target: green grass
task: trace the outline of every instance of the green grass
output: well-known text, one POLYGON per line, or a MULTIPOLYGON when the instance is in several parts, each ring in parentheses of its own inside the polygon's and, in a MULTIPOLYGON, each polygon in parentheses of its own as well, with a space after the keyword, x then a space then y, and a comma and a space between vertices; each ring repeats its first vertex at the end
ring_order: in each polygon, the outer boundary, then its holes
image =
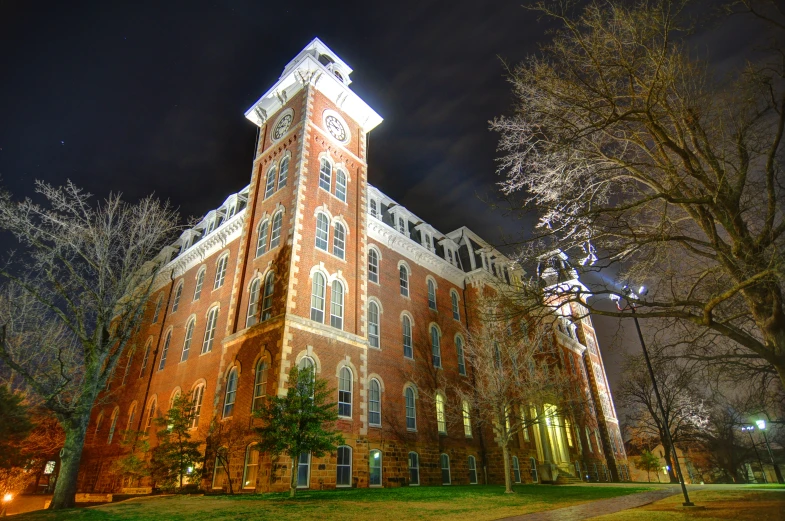
POLYGON ((376 521, 429 520, 455 520, 480 521, 569 506, 590 501, 621 496, 647 490, 647 487, 602 487, 580 486, 558 487, 543 485, 518 485, 514 494, 505 494, 502 486, 413 487, 380 489, 357 489, 322 491, 301 491, 294 500, 288 499, 288 493, 228 496, 171 496, 144 498, 91 508, 75 509, 57 512, 41 511, 15 516, 15 521, 77 521, 114 520, 219 521, 232 519, 279 520, 294 520, 307 519, 353 521, 372 519, 376 521))

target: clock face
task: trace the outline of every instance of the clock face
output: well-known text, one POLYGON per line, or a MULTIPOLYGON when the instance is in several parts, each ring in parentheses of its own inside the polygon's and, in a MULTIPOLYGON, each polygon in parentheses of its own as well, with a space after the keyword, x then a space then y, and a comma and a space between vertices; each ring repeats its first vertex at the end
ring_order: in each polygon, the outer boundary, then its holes
POLYGON ((289 129, 293 121, 293 112, 289 110, 281 115, 275 125, 272 132, 272 136, 273 140, 278 140, 282 138, 286 133, 289 129))
POLYGON ((325 118, 325 122, 327 129, 333 137, 337 140, 344 143, 347 139, 347 133, 345 128, 343 124, 336 116, 332 115, 327 115, 325 118))

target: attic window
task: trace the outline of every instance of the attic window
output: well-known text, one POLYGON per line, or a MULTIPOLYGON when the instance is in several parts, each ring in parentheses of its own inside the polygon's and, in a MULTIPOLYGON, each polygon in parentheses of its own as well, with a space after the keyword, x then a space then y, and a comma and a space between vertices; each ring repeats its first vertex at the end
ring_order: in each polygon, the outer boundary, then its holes
POLYGON ((337 78, 343 82, 344 82, 344 78, 343 77, 340 73, 339 71, 335 70, 334 69, 333 73, 337 78))
POLYGON ((318 59, 318 60, 321 64, 326 66, 335 63, 333 59, 325 54, 321 54, 318 59))

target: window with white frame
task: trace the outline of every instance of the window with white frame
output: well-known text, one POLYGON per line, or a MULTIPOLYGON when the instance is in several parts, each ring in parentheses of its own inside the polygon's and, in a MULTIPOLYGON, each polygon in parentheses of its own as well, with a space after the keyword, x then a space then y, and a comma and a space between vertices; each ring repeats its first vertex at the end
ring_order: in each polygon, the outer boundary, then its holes
POLYGON ((457 336, 455 339, 456 350, 458 366, 458 370, 460 375, 466 375, 466 370, 464 350, 463 344, 463 340, 461 336, 457 336))
POLYGON ((369 424, 373 426, 381 426, 381 386, 378 380, 374 378, 370 379, 369 392, 369 414, 368 416, 369 424))
POLYGON ((460 321, 459 303, 458 294, 453 290, 451 294, 452 314, 454 319, 460 321))
POLYGON ((247 315, 246 328, 256 324, 259 304, 259 300, 261 284, 261 279, 256 276, 249 286, 249 298, 247 315))
POLYGON ((310 453, 302 452, 299 457, 298 461, 297 488, 308 488, 309 484, 311 456, 310 453))
POLYGON ((224 284, 228 261, 228 254, 223 256, 218 260, 214 285, 214 289, 218 289, 224 284))
POLYGON ((325 290, 325 278, 321 273, 315 272, 313 276, 312 287, 310 316, 311 320, 316 321, 320 323, 324 322, 325 290))
POLYGON ((115 407, 111 416, 110 420, 110 427, 107 440, 107 445, 111 444, 115 430, 117 421, 119 414, 119 407, 115 407))
POLYGON ((126 431, 130 432, 133 428, 136 411, 137 409, 137 405, 135 401, 131 406, 129 412, 128 418, 127 427, 126 431))
POLYGON ((335 328, 342 329, 343 324, 344 304, 344 294, 343 285, 337 280, 332 282, 331 290, 330 325, 335 328))
POLYGON ((188 358, 191 343, 195 326, 195 319, 191 318, 188 322, 185 329, 185 337, 182 350, 181 357, 181 362, 186 361, 188 358))
POLYGON ((399 216, 398 221, 398 231, 402 234, 406 235, 407 232, 405 222, 403 218, 399 216))
POLYGON ((462 400, 462 407, 463 421, 465 437, 472 438, 472 430, 470 414, 470 403, 466 400, 462 400))
POLYGON ((316 225, 316 233, 315 244, 316 248, 327 251, 328 247, 329 231, 329 218, 324 214, 320 212, 317 216, 316 225))
POLYGON ((372 199, 371 199, 369 204, 370 206, 370 213, 372 217, 377 218, 378 218, 378 213, 377 204, 376 200, 372 199))
POLYGON ((157 300, 154 312, 152 323, 157 323, 159 317, 163 302, 163 295, 161 295, 157 300))
POLYGON ((446 434, 446 422, 445 399, 442 394, 437 394, 435 402, 436 408, 437 427, 440 434, 446 434))
POLYGON ((201 353, 204 354, 211 351, 213 342, 215 337, 215 333, 219 308, 216 306, 210 310, 207 317, 207 321, 201 353))
POLYGON ((352 372, 347 366, 340 369, 339 378, 338 407, 338 414, 339 416, 351 418, 352 414, 352 372))
POLYGON ((442 485, 451 485, 450 465, 449 456, 444 453, 440 455, 441 470, 442 478, 442 485))
POLYGON ((368 337, 370 346, 378 348, 380 344, 379 309, 377 304, 375 302, 371 301, 368 306, 368 337))
POLYGON ((419 485, 419 457, 418 453, 414 452, 409 452, 409 485, 419 485))
POLYGON ((336 183, 335 194, 338 199, 346 203, 347 177, 344 171, 338 169, 336 173, 336 183))
POLYGON ((441 362, 440 334, 438 328, 434 325, 432 325, 430 329, 431 336, 432 350, 432 358, 433 366, 438 368, 442 367, 441 362))
POLYGON ((416 396, 414 390, 410 387, 405 388, 405 414, 407 430, 413 431, 416 430, 416 396))
POLYGON ((369 484, 371 487, 378 486, 382 486, 382 453, 379 449, 370 450, 369 457, 369 484))
POLYGON ((277 189, 281 190, 280 189, 286 185, 290 160, 288 155, 281 160, 280 165, 278 183, 277 189))
POLYGON ((275 191, 275 186, 277 174, 277 170, 274 164, 267 172, 265 187, 265 192, 264 197, 265 199, 271 196, 275 191))
POLYGON ((205 386, 203 383, 197 385, 192 392, 191 409, 192 407, 192 418, 191 429, 198 427, 204 395, 205 386))
POLYGON ((539 481, 538 476, 537 463, 535 459, 536 458, 531 457, 530 460, 530 471, 533 483, 537 483, 539 481))
POLYGON ((408 269, 404 265, 400 265, 399 270, 400 294, 405 297, 409 297, 409 276, 408 269))
POLYGON ((121 385, 125 385, 129 373, 131 368, 135 351, 135 346, 131 346, 128 350, 127 360, 123 378, 121 385))
POLYGON ((274 286, 274 280, 275 276, 273 271, 270 271, 265 278, 263 295, 262 298, 262 303, 261 320, 266 321, 272 317, 274 286))
POLYGON ((256 365, 255 370, 254 393, 252 403, 252 410, 256 411, 260 409, 267 391, 267 383, 268 363, 266 357, 259 360, 256 365))
POLYGON ((281 237, 282 222, 283 212, 279 211, 274 215, 272 222, 272 226, 270 242, 270 250, 271 250, 279 246, 281 237))
POLYGON ((512 456, 513 479, 515 483, 521 483, 521 474, 519 460, 517 456, 512 456))
POLYGON ((199 271, 197 275, 195 288, 193 300, 195 301, 199 300, 201 293, 204 281, 206 271, 206 267, 203 266, 199 271))
POLYGON ((172 336, 172 331, 170 330, 166 335, 159 364, 158 370, 160 371, 164 369, 167 358, 172 336))
POLYGON ((341 487, 348 487, 352 485, 352 448, 348 446, 338 446, 337 451, 336 480, 336 486, 341 487))
POLYGON ((403 350, 403 354, 405 358, 413 358, 412 331, 412 324, 410 319, 408 316, 404 315, 402 319, 402 334, 403 350))
POLYGON ((477 484, 477 477, 476 460, 474 456, 470 455, 468 458, 468 464, 467 462, 468 470, 469 484, 477 484))
POLYGON ((258 234, 256 252, 256 257, 263 255, 267 250, 267 244, 269 228, 269 220, 265 220, 261 222, 258 228, 258 234))
POLYGON ((437 309, 436 300, 436 292, 435 283, 430 278, 427 282, 428 300, 428 304, 430 309, 435 310, 437 309))
POLYGON ((322 158, 320 162, 319 187, 329 192, 331 191, 331 187, 332 167, 331 163, 326 159, 322 158))
POLYGON ((377 252, 373 249, 369 249, 368 256, 368 279, 370 282, 379 283, 379 257, 377 252))
POLYGON ((243 476, 243 489, 255 489, 257 480, 259 464, 260 453, 258 445, 254 444, 248 446, 246 451, 243 476))
POLYGON ((345 255, 345 230, 344 226, 340 222, 336 222, 334 227, 333 234, 333 249, 332 254, 341 259, 344 259, 345 255))
POLYGON ((176 312, 178 309, 183 290, 184 282, 180 281, 175 292, 172 308, 172 313, 176 312))
POLYGON ((233 411, 236 398, 238 379, 237 367, 233 367, 229 372, 226 379, 226 385, 223 412, 223 419, 232 416, 233 411))
POLYGON ((146 344, 143 358, 139 377, 141 378, 144 374, 146 369, 149 358, 152 342, 152 338, 150 338, 146 344))

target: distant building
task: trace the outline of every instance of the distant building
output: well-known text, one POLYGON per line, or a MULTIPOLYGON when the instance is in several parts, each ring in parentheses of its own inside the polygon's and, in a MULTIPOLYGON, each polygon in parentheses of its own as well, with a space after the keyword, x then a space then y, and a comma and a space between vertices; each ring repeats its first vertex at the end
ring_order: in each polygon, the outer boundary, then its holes
MULTIPOLYGON (((349 88, 352 69, 316 38, 286 66, 278 81, 245 114, 260 129, 250 185, 230 197, 162 253, 158 261, 165 264, 150 302, 146 328, 139 333, 135 348, 124 355, 107 389, 96 403, 88 431, 79 484, 81 491, 114 491, 130 484, 111 473, 111 462, 122 454, 117 431, 149 429, 153 446, 156 442, 152 418, 166 411, 177 393, 192 391, 198 416, 194 432, 201 437, 213 419, 238 418, 251 427, 253 405, 266 395, 285 393, 288 373, 293 366, 311 366, 335 388, 346 446, 320 460, 304 453, 299 462, 300 486, 312 488, 503 483, 502 459, 490 432, 438 424, 436 409, 420 402, 416 385, 408 378, 419 345, 426 345, 431 359, 450 380, 470 379, 463 357, 461 332, 478 291, 489 284, 517 284, 522 274, 515 264, 466 227, 444 234, 368 183, 367 136, 383 119, 349 88)), ((588 420, 559 419, 521 435, 512 448, 514 482, 538 480, 544 467, 601 481, 628 479, 626 458, 596 336, 589 317, 573 323, 566 307, 554 325, 559 361, 583 387, 592 405, 588 420)), ((245 491, 285 490, 289 485, 288 464, 259 453, 250 441, 234 458, 229 474, 235 487, 245 491)), ((207 460, 204 487, 222 488, 227 476, 207 460)))

